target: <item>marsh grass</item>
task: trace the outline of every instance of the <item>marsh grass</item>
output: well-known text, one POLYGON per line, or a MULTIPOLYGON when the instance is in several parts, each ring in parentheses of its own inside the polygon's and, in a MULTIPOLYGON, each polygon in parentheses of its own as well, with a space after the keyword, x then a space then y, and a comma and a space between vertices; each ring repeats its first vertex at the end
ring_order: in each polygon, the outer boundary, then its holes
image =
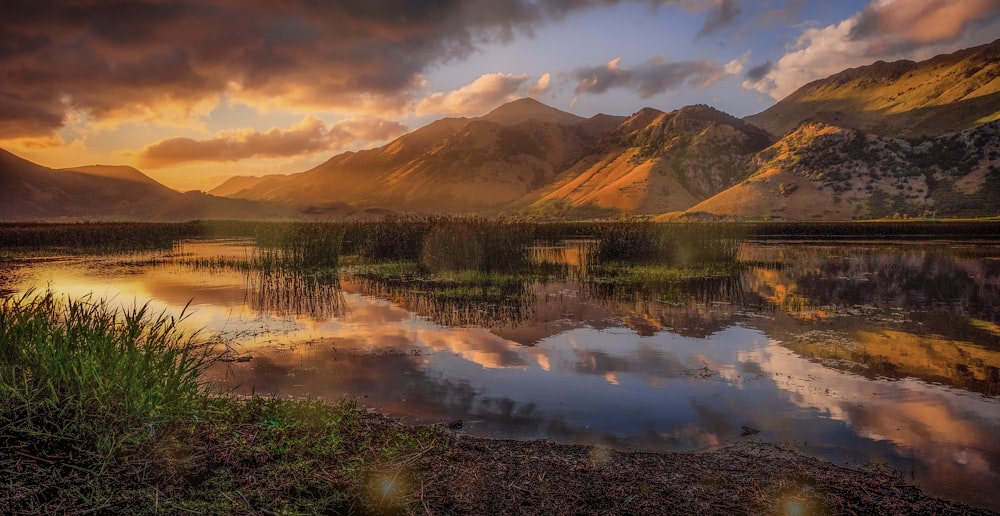
POLYGON ((610 223, 595 223, 592 229, 600 244, 594 248, 593 262, 602 263, 626 261, 637 264, 667 264, 677 266, 701 266, 705 264, 731 263, 736 261, 741 244, 750 233, 746 226, 730 223, 705 223, 671 224, 642 221, 627 221, 610 223))
POLYGON ((0 424, 3 435, 26 435, 53 441, 64 449, 108 458, 123 448, 150 438, 158 424, 193 414, 201 397, 200 375, 214 360, 212 348, 195 334, 186 334, 179 329, 180 318, 153 313, 147 304, 124 310, 114 310, 108 302, 86 299, 60 301, 51 292, 39 293, 29 292, 19 297, 5 299, 0 306, 0 397, 5 408, 0 424))
POLYGON ((392 493, 370 491, 369 486, 403 479, 414 456, 447 446, 450 441, 440 427, 408 428, 390 424, 347 400, 331 403, 314 400, 245 399, 211 395, 200 381, 201 373, 218 357, 204 338, 180 331, 181 319, 151 312, 147 305, 121 310, 104 301, 59 299, 47 291, 6 299, 0 306, 0 471, 0 513, 297 513, 398 512, 414 504, 417 486, 398 484, 392 493))
POLYGON ((255 267, 266 271, 281 268, 303 271, 334 270, 338 267, 342 244, 346 228, 342 224, 330 223, 290 223, 286 224, 261 224, 255 235, 257 247, 255 267))
POLYGON ((49 249, 77 253, 107 254, 154 250, 169 250, 179 239, 199 237, 204 234, 204 227, 199 223, 151 223, 123 222, 103 223, 8 223, 0 224, 0 249, 34 250, 49 249))
POLYGON ((258 271, 245 272, 246 297, 244 302, 256 311, 279 317, 285 317, 295 315, 307 315, 313 320, 319 322, 343 315, 346 309, 346 303, 343 292, 340 287, 340 280, 336 272, 303 274, 295 270, 287 271, 258 271))

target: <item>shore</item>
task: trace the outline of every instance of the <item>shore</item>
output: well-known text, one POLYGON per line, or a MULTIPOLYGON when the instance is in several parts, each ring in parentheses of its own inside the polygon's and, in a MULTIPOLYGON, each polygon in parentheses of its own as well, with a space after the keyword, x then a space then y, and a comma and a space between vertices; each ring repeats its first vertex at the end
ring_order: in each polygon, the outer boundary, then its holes
POLYGON ((403 469, 402 477, 410 489, 419 491, 416 512, 430 514, 851 514, 990 514, 994 513, 927 496, 892 472, 875 468, 863 471, 845 468, 766 443, 746 441, 712 451, 681 453, 620 452, 601 448, 536 441, 493 440, 460 436, 447 450, 422 453, 403 469))
MULTIPOLYGON (((362 409, 352 421, 350 442, 339 440, 335 448, 318 448, 325 439, 302 424, 271 435, 277 416, 253 407, 254 413, 242 422, 184 425, 164 434, 136 454, 107 465, 103 471, 71 465, 74 458, 51 453, 44 457, 26 442, 0 443, 0 469, 8 473, 0 492, 0 511, 6 514, 63 513, 185 514, 190 513, 266 514, 790 514, 988 514, 992 512, 930 497, 895 473, 877 468, 862 470, 844 468, 770 444, 748 440, 713 451, 682 453, 621 452, 603 448, 538 441, 495 440, 468 436, 441 427, 410 427, 362 409)), ((264 402, 263 407, 289 407, 289 402, 264 402)))

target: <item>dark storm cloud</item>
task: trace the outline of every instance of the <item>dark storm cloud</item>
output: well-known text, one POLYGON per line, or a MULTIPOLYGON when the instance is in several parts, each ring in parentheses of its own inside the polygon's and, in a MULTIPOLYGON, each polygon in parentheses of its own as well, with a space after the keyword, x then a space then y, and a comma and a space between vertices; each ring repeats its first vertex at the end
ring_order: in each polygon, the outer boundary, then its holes
POLYGON ((742 13, 741 0, 722 0, 716 7, 709 11, 707 18, 704 24, 695 37, 701 38, 710 34, 733 23, 736 18, 742 13))
MULTIPOLYGON (((33 136, 59 129, 69 113, 81 113, 101 119, 182 111, 224 93, 281 105, 360 110, 370 114, 391 113, 409 105, 406 93, 419 83, 419 75, 430 65, 469 56, 483 42, 509 39, 580 10, 619 3, 619 0, 437 0, 416 2, 409 0, 296 0, 277 2, 258 0, 88 0, 44 2, 33 0, 4 0, 0 28, 0 137, 33 136)), ((655 7, 664 1, 633 0, 655 7)))
POLYGON ((770 72, 773 67, 773 63, 771 61, 767 61, 751 68, 746 73, 746 78, 754 83, 761 81, 770 72))
POLYGON ((578 83, 575 92, 579 94, 601 94, 612 88, 625 88, 635 91, 644 99, 687 84, 702 87, 706 87, 724 76, 725 72, 712 62, 698 61, 667 62, 662 58, 655 58, 639 66, 631 69, 620 67, 620 58, 601 66, 581 67, 574 70, 571 74, 578 83))

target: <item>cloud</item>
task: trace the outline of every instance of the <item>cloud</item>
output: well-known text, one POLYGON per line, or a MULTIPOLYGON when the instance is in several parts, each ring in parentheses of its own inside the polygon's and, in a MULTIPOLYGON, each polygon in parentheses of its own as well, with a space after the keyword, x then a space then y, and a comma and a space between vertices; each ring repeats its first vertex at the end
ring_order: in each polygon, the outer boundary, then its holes
POLYGON ((691 61, 667 62, 663 57, 656 57, 635 68, 622 68, 620 57, 600 66, 579 67, 572 72, 572 77, 577 81, 576 94, 601 94, 613 88, 626 88, 636 92, 645 99, 686 84, 706 88, 726 75, 726 71, 710 61, 691 61))
POLYGON ((195 161, 229 162, 252 158, 269 158, 295 156, 307 153, 339 150, 357 143, 368 143, 387 140, 406 132, 407 127, 397 122, 371 118, 353 119, 342 121, 329 127, 317 117, 310 115, 286 131, 277 127, 264 132, 246 130, 224 132, 213 138, 200 140, 183 137, 168 138, 146 147, 139 152, 137 165, 143 168, 158 168, 195 161))
MULTIPOLYGON (((430 114, 457 116, 475 116, 480 115, 504 103, 520 97, 519 93, 529 78, 529 74, 514 74, 493 73, 483 75, 470 84, 448 93, 435 93, 423 99, 416 105, 415 112, 418 116, 430 114)), ((543 83, 548 85, 547 73, 532 88, 536 87, 543 83)))
MULTIPOLYGON (((203 115, 206 103, 213 107, 224 93, 234 100, 304 111, 331 110, 357 115, 390 116, 410 107, 424 71, 432 66, 468 57, 484 42, 508 40, 579 11, 621 3, 617 0, 508 0, 448 0, 416 3, 410 0, 346 1, 289 0, 280 3, 261 0, 93 0, 55 3, 32 0, 4 0, 0 40, 0 138, 50 135, 61 128, 69 116, 83 116, 96 122, 161 116, 164 110, 180 116, 203 115)), ((661 0, 631 0, 652 7, 665 3, 661 0)))
POLYGON ((771 70, 774 64, 770 61, 767 61, 751 68, 746 73, 746 79, 754 83, 761 81, 771 70))
POLYGON ((726 64, 724 68, 725 73, 729 75, 739 75, 743 73, 749 61, 751 50, 748 50, 738 58, 734 59, 726 64))
POLYGON ((696 38, 700 38, 710 34, 733 23, 738 16, 742 13, 741 0, 717 0, 716 6, 710 10, 702 28, 696 33, 696 38))
POLYGON ((849 33, 851 40, 860 41, 883 38, 888 35, 903 44, 914 46, 936 43, 953 39, 962 33, 967 25, 971 23, 1000 9, 1000 0, 900 0, 893 2, 884 2, 868 5, 856 18, 856 22, 849 33))
POLYGON ((1000 0, 874 0, 859 13, 836 24, 821 28, 811 28, 804 31, 789 51, 770 66, 764 74, 761 67, 751 69, 759 73, 748 74, 743 86, 769 95, 780 100, 808 82, 828 76, 848 68, 866 65, 878 60, 890 61, 904 59, 919 60, 992 41, 1000 31, 1000 0))
POLYGON ((550 87, 551 77, 550 73, 544 73, 539 79, 528 91, 528 95, 532 97, 540 97, 549 91, 550 87))

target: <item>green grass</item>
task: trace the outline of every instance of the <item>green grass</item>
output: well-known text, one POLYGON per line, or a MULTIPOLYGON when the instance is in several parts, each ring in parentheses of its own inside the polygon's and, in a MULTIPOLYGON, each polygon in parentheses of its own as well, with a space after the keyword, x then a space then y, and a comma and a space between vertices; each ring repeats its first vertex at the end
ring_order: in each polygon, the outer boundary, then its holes
POLYGON ((180 331, 180 319, 150 312, 148 305, 121 311, 104 301, 59 299, 47 292, 5 299, 0 307, 0 471, 0 513, 168 512, 229 513, 328 513, 405 510, 414 503, 414 487, 402 485, 391 493, 383 489, 404 476, 410 459, 428 450, 448 445, 448 438, 439 427, 409 428, 388 424, 349 401, 330 404, 315 400, 241 399, 210 394, 199 378, 217 356, 204 338, 180 331))
POLYGON ((65 439, 63 446, 105 456, 116 453, 121 447, 140 442, 162 422, 190 415, 200 397, 199 376, 213 359, 210 347, 195 335, 186 335, 178 329, 178 319, 162 314, 154 315, 147 304, 127 310, 113 310, 106 302, 87 299, 60 301, 51 293, 29 294, 4 300, 0 308, 0 396, 4 403, 3 430, 42 438, 65 439), (116 431, 106 432, 108 423, 112 423, 116 431))

